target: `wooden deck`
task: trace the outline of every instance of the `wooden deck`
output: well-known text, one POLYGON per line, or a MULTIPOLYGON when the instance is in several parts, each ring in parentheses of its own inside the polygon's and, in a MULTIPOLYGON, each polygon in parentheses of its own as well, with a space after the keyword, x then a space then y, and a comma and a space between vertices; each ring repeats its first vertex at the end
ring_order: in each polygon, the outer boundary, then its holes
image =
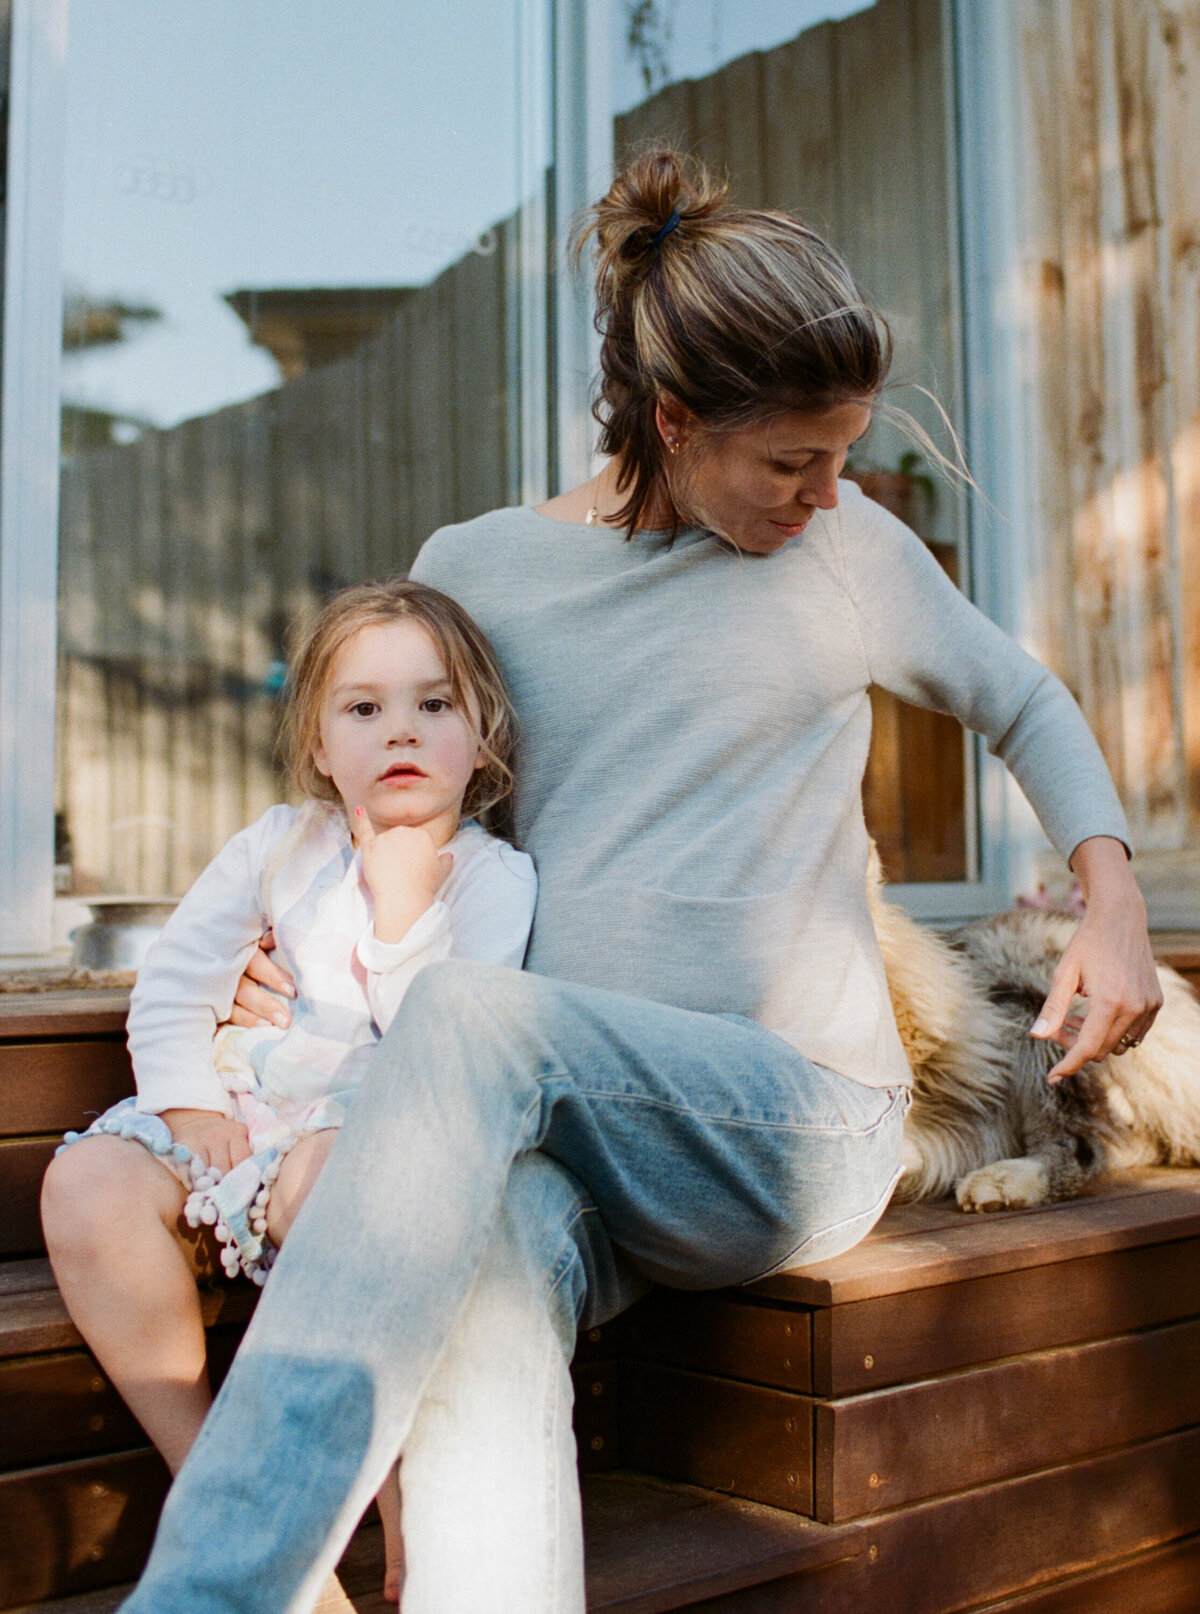
MULTIPOLYGON (((583 1338, 575 1370, 592 1614, 777 1614, 803 1608, 807 1614, 1196 1614, 1200 1593, 1200 1172, 1156 1172, 1108 1184, 1072 1204, 986 1217, 965 1217, 949 1204, 896 1207, 865 1242, 843 1258, 713 1296, 657 1292, 616 1323, 583 1338)), ((35 1211, 39 1171, 60 1133, 128 1086, 118 1000, 36 1004, 0 998, 0 1608, 99 1614, 116 1606, 145 1555, 166 1483, 165 1472, 67 1319, 41 1251, 35 1211)), ((379 1528, 366 1524, 356 1536, 322 1609, 382 1614, 379 1528)), ((237 1283, 205 1297, 215 1360, 229 1360, 256 1293, 237 1283)))

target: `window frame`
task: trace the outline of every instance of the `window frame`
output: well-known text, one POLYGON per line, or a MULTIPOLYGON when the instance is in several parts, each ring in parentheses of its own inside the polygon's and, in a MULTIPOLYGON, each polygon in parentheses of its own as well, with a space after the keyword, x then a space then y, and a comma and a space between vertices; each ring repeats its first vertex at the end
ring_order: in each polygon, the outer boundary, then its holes
POLYGON ((0 821, 0 954, 41 954, 51 950, 53 930, 54 765, 62 272, 62 204, 67 0, 11 0, 10 25, 8 164, 4 252, 3 359, 0 368, 0 768, 4 783, 0 821))

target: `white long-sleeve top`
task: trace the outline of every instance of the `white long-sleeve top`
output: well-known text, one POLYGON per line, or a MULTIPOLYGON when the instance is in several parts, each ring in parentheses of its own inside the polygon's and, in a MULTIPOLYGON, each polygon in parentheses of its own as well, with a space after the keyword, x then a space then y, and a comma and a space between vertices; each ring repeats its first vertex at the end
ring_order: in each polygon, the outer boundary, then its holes
POLYGON ((454 864, 436 899, 399 943, 383 943, 373 933, 374 903, 342 812, 316 802, 301 807, 274 806, 224 847, 186 895, 147 955, 132 996, 127 1030, 141 1112, 191 1107, 236 1115, 232 1092, 253 1092, 263 1101, 290 1110, 356 1087, 415 974, 429 963, 455 955, 519 967, 525 954, 538 887, 531 859, 467 821, 448 845, 454 864), (293 1018, 289 1028, 216 1028, 228 1019, 239 979, 267 926, 274 930, 278 961, 296 980, 297 998, 286 1002, 293 1018))

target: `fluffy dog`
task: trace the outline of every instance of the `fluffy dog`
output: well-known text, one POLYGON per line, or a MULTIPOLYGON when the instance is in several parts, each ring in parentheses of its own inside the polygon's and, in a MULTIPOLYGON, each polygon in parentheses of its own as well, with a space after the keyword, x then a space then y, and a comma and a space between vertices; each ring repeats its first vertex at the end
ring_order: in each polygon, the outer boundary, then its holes
POLYGON ((904 1173, 895 1197, 904 1201, 939 1197, 952 1191, 965 1212, 1025 1207, 1074 1196, 1092 1179, 1107 1171, 1152 1164, 1200 1164, 1200 1004, 1185 981, 1171 969, 1158 967, 1165 1001, 1145 1045, 1092 1064, 1053 1087, 1045 1077, 1062 1052, 1055 1044, 1030 1038, 1029 1029, 1049 991, 1053 972, 1078 922, 1064 915, 1031 910, 1005 914, 941 934, 922 927, 885 899, 877 856, 870 875, 871 910, 882 949, 893 1009, 914 1074, 913 1102, 905 1128, 904 1173))

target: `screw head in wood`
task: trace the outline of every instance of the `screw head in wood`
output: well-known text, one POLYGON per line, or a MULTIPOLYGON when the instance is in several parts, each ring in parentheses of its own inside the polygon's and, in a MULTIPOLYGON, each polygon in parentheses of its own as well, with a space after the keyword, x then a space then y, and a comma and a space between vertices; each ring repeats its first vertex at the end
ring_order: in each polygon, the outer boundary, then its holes
POLYGON ((865 1369, 869 1370, 873 1368, 875 1364, 875 1359, 873 1355, 869 1354, 864 1356, 863 1363, 865 1369))

